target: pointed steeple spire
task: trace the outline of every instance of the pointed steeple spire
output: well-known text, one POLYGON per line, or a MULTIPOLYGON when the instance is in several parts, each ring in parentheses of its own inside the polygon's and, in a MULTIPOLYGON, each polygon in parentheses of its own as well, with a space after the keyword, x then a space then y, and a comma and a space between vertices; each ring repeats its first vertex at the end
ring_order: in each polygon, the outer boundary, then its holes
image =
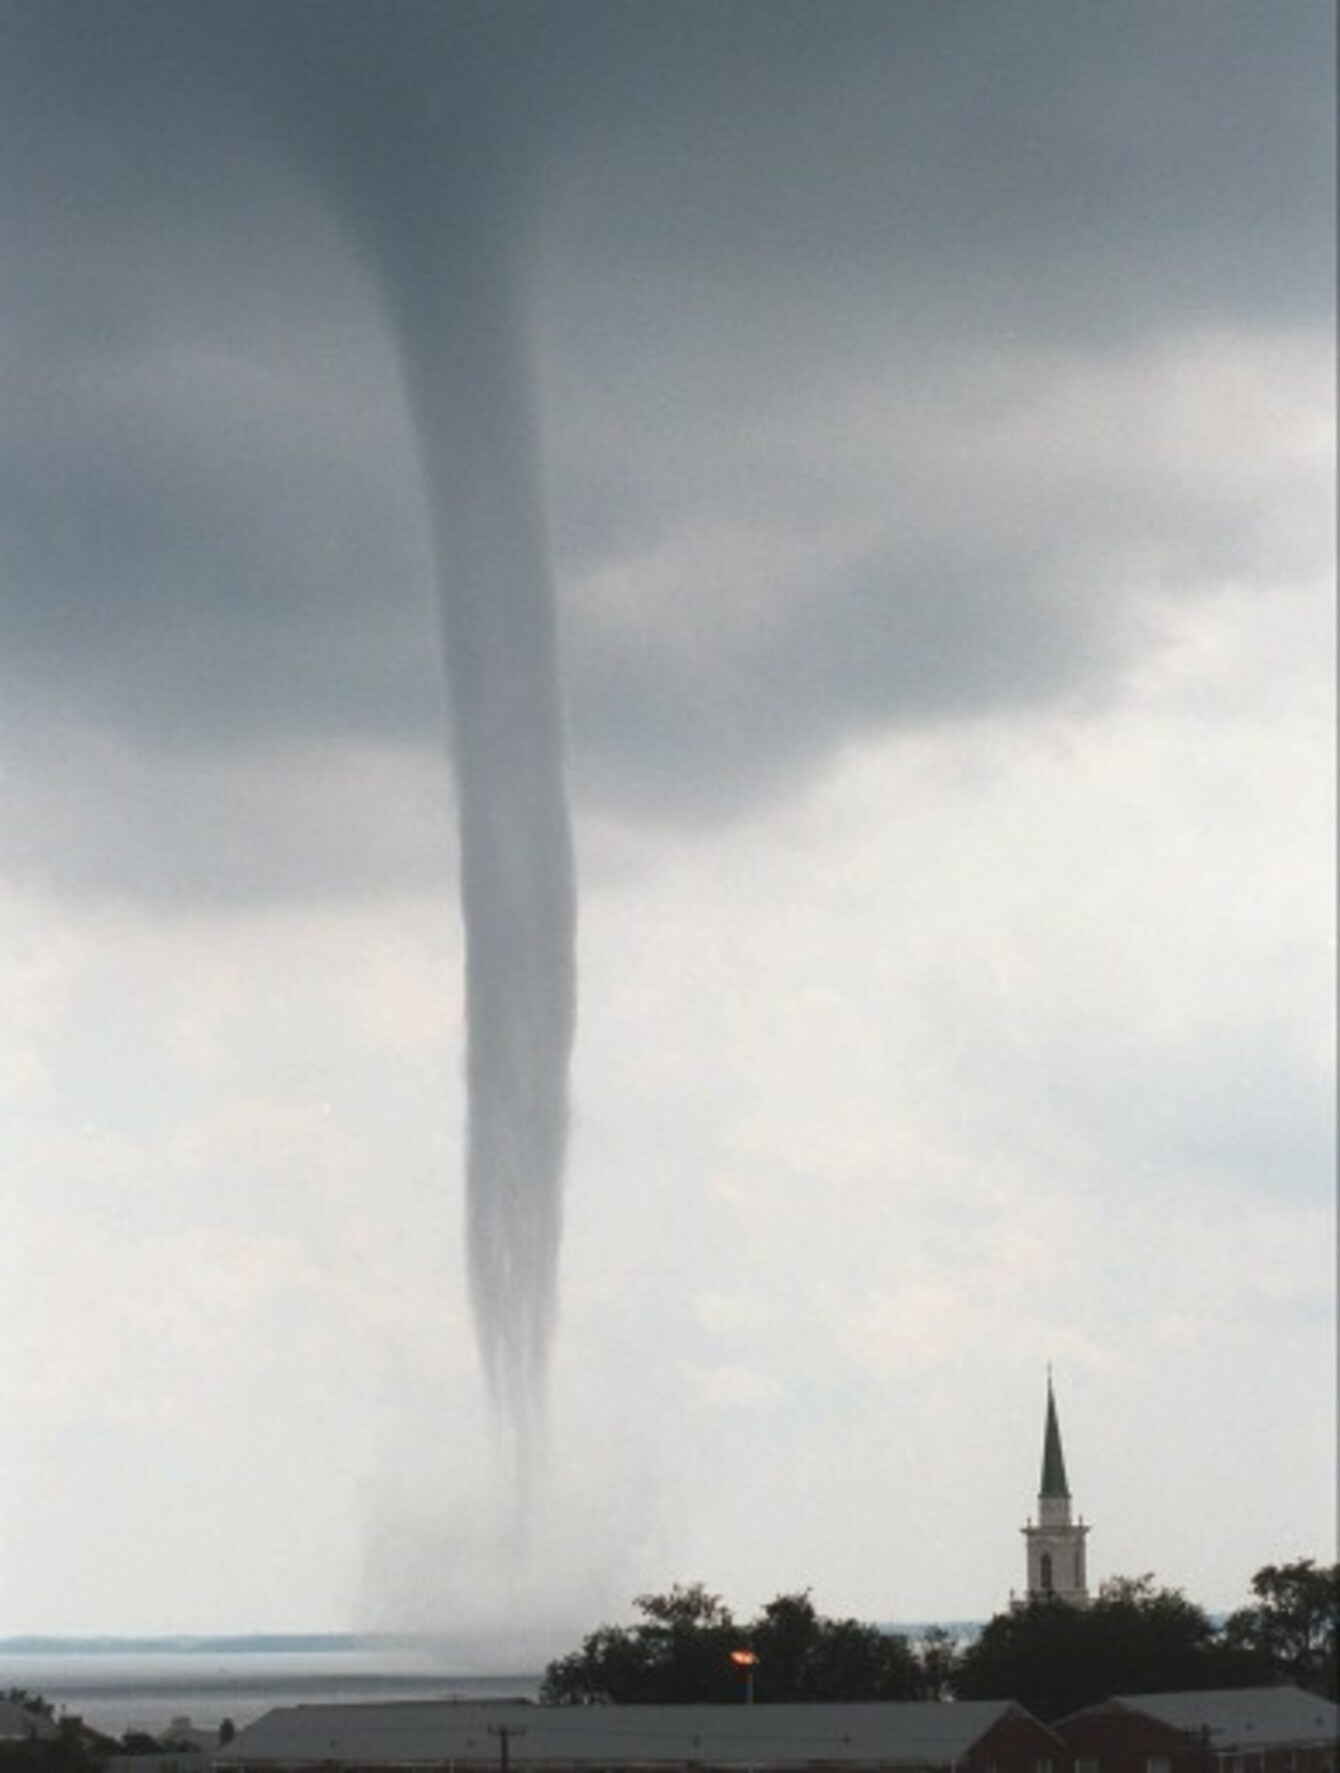
POLYGON ((1028 1592, 1029 1600, 1052 1600, 1080 1606, 1087 1604, 1086 1551, 1087 1524, 1073 1520, 1050 1366, 1047 1373, 1047 1400, 1042 1468, 1037 1524, 1030 1523, 1023 1529, 1027 1547, 1028 1592))
POLYGON ((1041 1497, 1069 1499, 1070 1492, 1068 1487, 1051 1375, 1048 1371, 1047 1404, 1041 1484, 1039 1493, 1041 1497))

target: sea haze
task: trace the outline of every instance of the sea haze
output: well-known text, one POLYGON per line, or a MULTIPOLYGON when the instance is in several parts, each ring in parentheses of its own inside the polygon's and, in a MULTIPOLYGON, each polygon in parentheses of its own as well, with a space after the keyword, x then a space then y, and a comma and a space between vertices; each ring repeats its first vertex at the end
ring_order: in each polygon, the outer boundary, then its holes
POLYGON ((214 1729, 226 1718, 240 1728, 274 1706, 319 1701, 370 1701, 395 1699, 536 1697, 543 1665, 570 1645, 520 1631, 505 1638, 337 1634, 127 1638, 26 1636, 0 1639, 0 1691, 16 1687, 42 1694, 63 1712, 117 1737, 132 1729, 156 1734, 183 1717, 197 1728, 214 1729))
MULTIPOLYGON (((62 1712, 118 1738, 133 1730, 158 1735, 183 1718, 199 1729, 215 1731, 226 1718, 239 1729, 276 1706, 321 1702, 353 1703, 395 1700, 537 1698, 544 1668, 552 1659, 576 1647, 576 1637, 522 1630, 506 1634, 265 1634, 218 1636, 95 1637, 15 1636, 0 1639, 0 1692, 17 1687, 43 1695, 62 1712)), ((957 1620, 942 1626, 960 1641, 975 1636, 981 1624, 957 1620)), ((930 1627, 900 1622, 883 1627, 915 1638, 930 1627)))

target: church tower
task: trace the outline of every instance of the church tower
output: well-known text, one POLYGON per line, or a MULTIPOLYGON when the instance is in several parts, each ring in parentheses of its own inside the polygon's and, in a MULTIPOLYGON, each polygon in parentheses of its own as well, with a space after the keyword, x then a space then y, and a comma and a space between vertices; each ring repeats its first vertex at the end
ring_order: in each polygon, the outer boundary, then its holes
POLYGON ((1054 1599, 1074 1605, 1085 1605, 1088 1600, 1085 1542, 1089 1529, 1081 1520, 1072 1522, 1071 1497, 1067 1481, 1051 1375, 1049 1370, 1041 1481, 1036 1525, 1030 1520, 1023 1530, 1027 1544, 1027 1599, 1054 1599))

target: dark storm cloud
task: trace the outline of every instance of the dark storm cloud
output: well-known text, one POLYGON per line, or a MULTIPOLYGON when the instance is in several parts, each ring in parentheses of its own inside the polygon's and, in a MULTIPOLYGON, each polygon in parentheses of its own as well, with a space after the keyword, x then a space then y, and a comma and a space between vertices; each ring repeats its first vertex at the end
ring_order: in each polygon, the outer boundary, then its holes
POLYGON ((1331 285, 1329 8, 1305 4, 1272 16, 1251 5, 1185 3, 1098 7, 1034 0, 950 4, 819 6, 802 10, 803 28, 774 41, 759 23, 752 66, 735 70, 731 86, 684 84, 677 101, 618 114, 606 130, 591 126, 573 142, 562 222, 611 275, 631 265, 674 278, 692 264, 711 284, 757 268, 843 308, 893 299, 937 337, 948 326, 1010 325, 1087 339, 1216 313, 1326 314, 1331 285))
MULTIPOLYGON (((340 181, 408 234, 425 200, 385 149, 408 111, 432 125, 448 166, 469 164, 475 227, 531 257, 572 720, 582 790, 654 816, 720 817, 817 763, 850 732, 1104 691, 1142 641, 1124 567, 1152 552, 1170 579, 1240 533, 1244 559, 1254 546, 1243 514, 1136 472, 1105 502, 1106 458, 1045 486, 977 458, 984 385, 964 380, 964 360, 1028 363, 1039 343, 1135 366, 1149 340, 1207 326, 1247 332, 1326 323, 1331 295, 1330 10, 1322 5, 589 5, 5 4, 0 139, 5 190, 0 451, 8 817, 58 798, 50 866, 121 869, 106 830, 101 745, 154 756, 217 753, 243 777, 264 754, 279 803, 291 745, 295 820, 322 740, 435 746, 441 729, 421 492, 382 309, 340 181), (876 534, 824 457, 843 456, 844 402, 864 383, 906 392, 922 436, 905 427, 867 491, 888 519, 876 534), (694 535, 740 541, 748 570, 692 573, 694 535)), ((24 867, 40 867, 41 836, 27 829, 24 867)), ((150 821, 143 844, 189 841, 150 821)))

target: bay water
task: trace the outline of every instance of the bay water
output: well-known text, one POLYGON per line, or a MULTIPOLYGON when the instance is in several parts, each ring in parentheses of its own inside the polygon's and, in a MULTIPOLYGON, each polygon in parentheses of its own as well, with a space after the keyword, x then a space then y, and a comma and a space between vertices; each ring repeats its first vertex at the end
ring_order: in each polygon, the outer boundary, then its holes
POLYGON ((90 1726, 118 1738, 133 1730, 158 1735, 180 1720, 214 1735, 225 1720, 240 1729, 276 1705, 427 1699, 536 1698, 545 1663, 570 1645, 512 1639, 495 1643, 427 1637, 316 1635, 155 1638, 0 1638, 0 1694, 17 1688, 38 1694, 52 1703, 58 1715, 79 1717, 90 1726))

